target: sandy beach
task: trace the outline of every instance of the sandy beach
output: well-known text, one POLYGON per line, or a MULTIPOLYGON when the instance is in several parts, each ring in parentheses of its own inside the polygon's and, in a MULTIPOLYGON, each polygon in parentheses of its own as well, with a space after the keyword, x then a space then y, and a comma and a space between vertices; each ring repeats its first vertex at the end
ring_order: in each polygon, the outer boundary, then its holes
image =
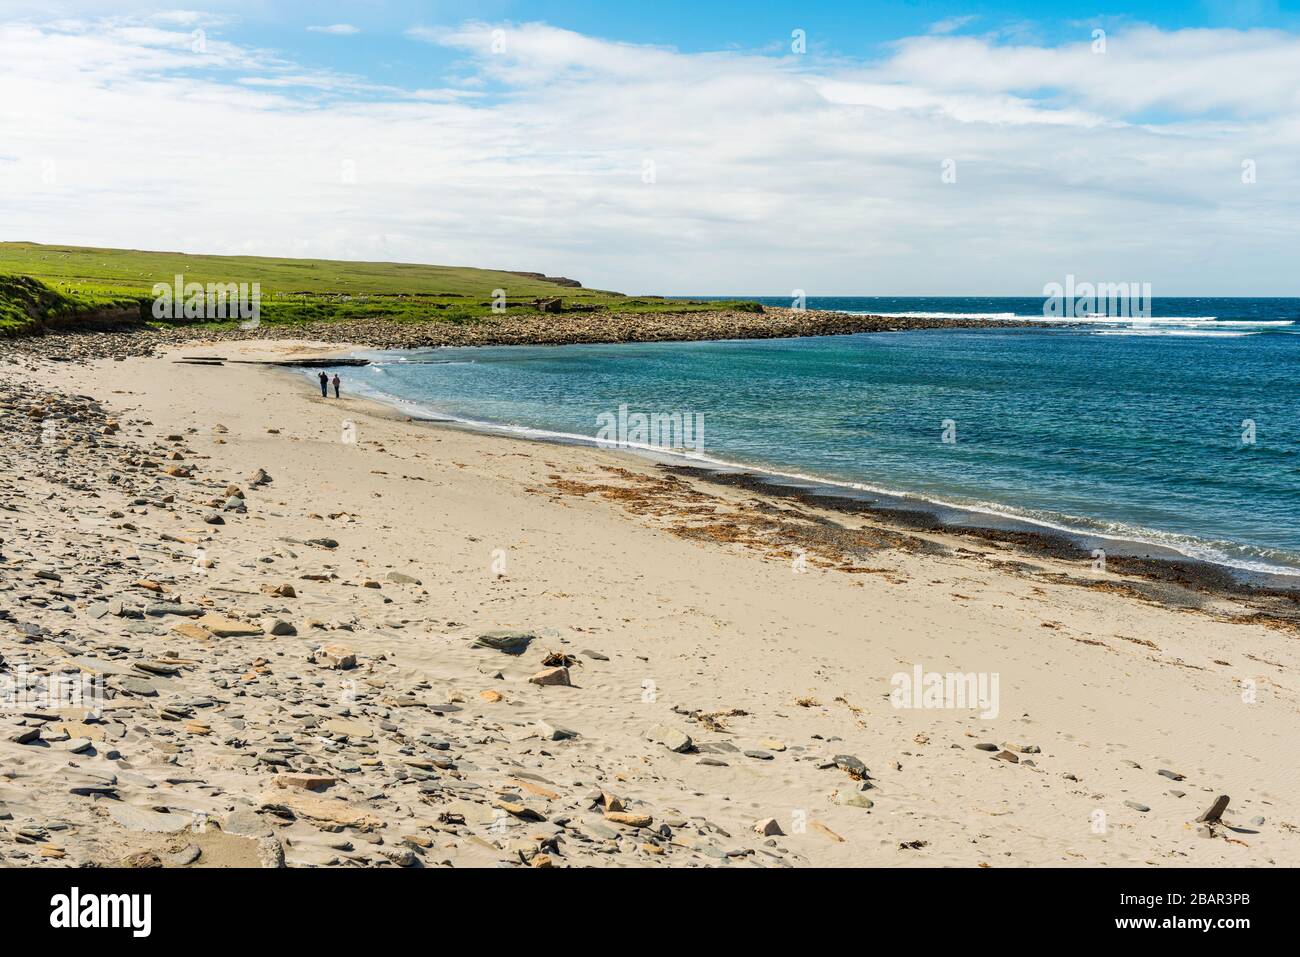
POLYGON ((1174 585, 1002 543, 913 528, 673 472, 620 451, 529 442, 425 423, 353 397, 322 399, 302 376, 252 365, 197 366, 174 361, 187 354, 252 359, 324 354, 338 343, 218 342, 87 364, 14 357, 0 384, 0 651, 8 674, 102 676, 107 691, 99 707, 9 706, 0 715, 0 864, 327 866, 1294 866, 1300 863, 1300 803, 1293 749, 1299 695, 1297 629, 1239 596, 1174 585), (900 697, 898 676, 970 674, 980 702, 900 697), (1196 821, 1223 794, 1231 799, 1220 820, 1196 821))

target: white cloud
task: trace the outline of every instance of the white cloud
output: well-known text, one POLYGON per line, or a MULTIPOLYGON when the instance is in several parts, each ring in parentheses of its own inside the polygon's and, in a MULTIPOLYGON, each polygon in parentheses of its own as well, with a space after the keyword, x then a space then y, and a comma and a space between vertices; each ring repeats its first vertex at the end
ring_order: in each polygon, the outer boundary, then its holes
POLYGON ((1093 53, 1091 34, 1081 34, 1079 42, 1061 47, 1003 46, 975 37, 924 37, 904 40, 886 69, 900 80, 941 89, 975 93, 1019 92, 1052 89, 1083 105, 1125 117, 1149 109, 1163 109, 1193 116, 1220 111, 1241 115, 1272 115, 1300 110, 1300 36, 1269 30, 1242 31, 1197 29, 1168 32, 1140 27, 1106 36, 1105 53, 1093 53))
POLYGON ((200 251, 458 263, 568 274, 590 285, 641 292, 1031 294, 1069 272, 1086 279, 1151 281, 1158 294, 1292 294, 1300 195, 1300 61, 1294 35, 1270 31, 1159 31, 1139 26, 1110 33, 1105 55, 1091 54, 1087 36, 1058 48, 941 33, 902 40, 883 60, 865 62, 730 51, 698 54, 605 40, 539 24, 484 24, 409 31, 411 38, 456 52, 455 79, 446 88, 408 89, 289 62, 280 55, 207 36, 205 53, 195 53, 190 30, 121 19, 0 24, 0 143, 1 238, 200 251), (1257 162, 1258 183, 1240 182, 1245 158, 1257 162), (955 161, 956 183, 940 178, 948 159, 955 161))
POLYGON ((950 34, 979 19, 976 15, 965 15, 963 16, 954 16, 942 19, 930 25, 929 31, 932 34, 950 34))
POLYGON ((360 29, 350 24, 342 23, 325 26, 310 26, 306 29, 311 32, 340 36, 352 35, 360 32, 360 29))

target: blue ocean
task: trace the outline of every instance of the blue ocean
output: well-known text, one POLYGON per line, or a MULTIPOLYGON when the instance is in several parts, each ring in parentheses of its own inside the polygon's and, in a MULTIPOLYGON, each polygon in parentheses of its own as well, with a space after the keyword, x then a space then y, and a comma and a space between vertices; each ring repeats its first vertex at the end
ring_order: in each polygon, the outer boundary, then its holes
MULTIPOLYGON (((971 316, 987 320, 987 326, 798 339, 529 347, 492 347, 368 353, 373 365, 343 370, 349 388, 421 413, 545 438, 594 439, 616 415, 680 413, 702 423, 702 440, 683 452, 699 462, 765 471, 778 480, 811 483, 889 501, 930 503, 950 520, 980 523, 1009 521, 1099 538, 1209 561, 1252 572, 1300 576, 1300 299, 1156 298, 1149 319, 1096 318, 1040 328, 1023 328, 1016 320, 1043 318, 1042 298, 812 298, 808 308, 903 316, 971 316)), ((790 306, 789 298, 759 298, 766 304, 790 306)))

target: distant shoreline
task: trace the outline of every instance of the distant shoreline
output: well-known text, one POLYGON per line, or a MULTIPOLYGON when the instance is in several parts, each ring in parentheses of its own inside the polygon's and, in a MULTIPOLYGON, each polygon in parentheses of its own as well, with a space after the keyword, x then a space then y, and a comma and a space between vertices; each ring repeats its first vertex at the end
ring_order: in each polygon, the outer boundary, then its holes
MULTIPOLYGON (((438 322, 400 323, 387 319, 342 320, 262 325, 252 330, 231 327, 195 326, 152 327, 141 324, 117 324, 107 328, 70 329, 9 339, 7 347, 29 352, 80 354, 69 357, 87 359, 151 354, 156 348, 190 344, 259 340, 308 340, 383 349, 407 349, 455 346, 542 345, 788 338, 951 328, 991 328, 989 320, 936 317, 900 317, 766 307, 761 313, 736 310, 621 314, 609 312, 527 313, 464 323, 438 322)), ((1045 325, 1028 319, 997 323, 997 328, 1045 325)))

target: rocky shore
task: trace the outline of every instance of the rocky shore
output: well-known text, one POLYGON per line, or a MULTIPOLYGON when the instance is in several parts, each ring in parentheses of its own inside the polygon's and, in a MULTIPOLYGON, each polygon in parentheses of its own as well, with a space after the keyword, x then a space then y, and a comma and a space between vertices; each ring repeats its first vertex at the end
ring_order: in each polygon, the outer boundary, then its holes
POLYGON ((159 349, 192 343, 218 344, 248 340, 277 341, 307 340, 386 349, 500 345, 598 343, 778 338, 942 328, 987 328, 987 320, 864 316, 833 312, 766 307, 762 313, 740 311, 615 313, 597 312, 519 314, 466 323, 435 322, 397 323, 386 319, 266 325, 253 329, 174 326, 160 329, 131 323, 115 329, 71 330, 4 341, 4 352, 73 361, 152 354, 159 349))
MULTIPOLYGON (((442 668, 460 662, 455 680, 434 680, 412 671, 404 649, 437 622, 418 577, 398 571, 355 576, 344 570, 346 546, 332 536, 248 540, 262 515, 282 505, 272 473, 232 474, 195 446, 221 444, 228 429, 216 423, 208 435, 159 433, 151 422, 114 413, 94 399, 17 384, 0 388, 0 486, 5 510, 0 547, 0 752, 5 770, 0 789, 0 865, 303 866, 570 865, 626 856, 648 863, 718 863, 733 859, 774 867, 800 860, 771 839, 782 832, 774 821, 740 829, 622 797, 618 779, 593 755, 568 758, 580 733, 551 718, 501 722, 513 698, 578 684, 578 676, 611 660, 592 648, 570 653, 552 631, 495 630, 467 635, 442 668), (375 594, 376 603, 315 601, 313 592, 375 594), (243 559, 223 538, 244 537, 243 559)), ((650 725, 645 740, 665 753, 721 753, 672 726, 650 725)))

